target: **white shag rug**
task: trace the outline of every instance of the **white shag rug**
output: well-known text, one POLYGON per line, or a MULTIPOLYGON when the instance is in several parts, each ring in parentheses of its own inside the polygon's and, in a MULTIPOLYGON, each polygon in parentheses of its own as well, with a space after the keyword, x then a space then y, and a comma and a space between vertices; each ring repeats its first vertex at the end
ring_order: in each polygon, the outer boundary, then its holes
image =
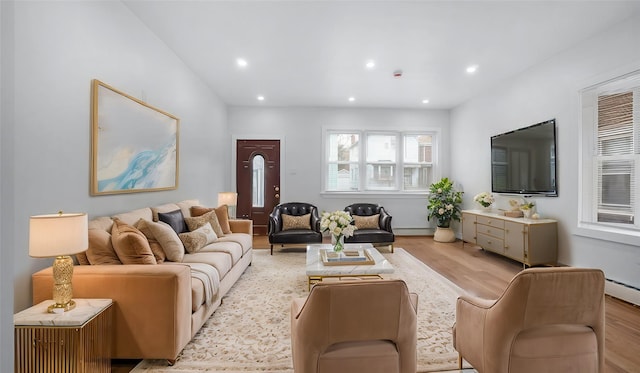
MULTIPOLYGON (((147 372, 159 373, 172 372, 266 372, 293 373, 290 346, 290 305, 293 298, 308 295, 304 252, 279 252, 269 255, 269 250, 254 250, 253 262, 223 300, 220 306, 178 357, 174 366, 167 366, 166 360, 144 360, 131 371, 136 373, 147 372)), ((461 289, 402 249, 397 247, 394 254, 382 252, 395 268, 395 272, 384 277, 404 279, 410 291, 419 294, 418 317, 418 372, 429 372, 457 369, 457 354, 453 348, 451 329, 455 320, 455 304, 457 296, 462 293, 461 289)))

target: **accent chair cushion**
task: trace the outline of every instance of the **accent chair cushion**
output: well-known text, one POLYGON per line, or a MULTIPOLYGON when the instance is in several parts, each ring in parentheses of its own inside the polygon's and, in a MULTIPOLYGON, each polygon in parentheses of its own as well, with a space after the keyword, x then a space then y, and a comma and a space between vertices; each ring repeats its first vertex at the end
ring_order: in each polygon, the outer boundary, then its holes
POLYGON ((366 216, 353 215, 354 223, 357 229, 380 229, 379 224, 380 214, 374 214, 376 215, 366 216))
POLYGON ((147 239, 142 232, 134 227, 121 221, 116 219, 112 228, 111 239, 114 249, 118 257, 123 264, 157 264, 154 256, 147 239))
POLYGON ((86 253, 87 259, 91 265, 111 265, 122 264, 115 251, 111 241, 111 237, 110 233, 101 229, 88 229, 89 247, 86 253))
POLYGON ((281 214, 283 224, 282 229, 283 231, 287 230, 296 229, 311 229, 311 225, 310 221, 311 217, 311 213, 303 215, 297 216, 286 214, 281 214))
POLYGON ((179 234, 185 232, 189 231, 185 222, 184 217, 181 210, 180 209, 165 213, 158 212, 158 220, 166 223, 173 228, 175 232, 179 234))
POLYGON ((190 232, 184 233, 179 234, 179 237, 183 244, 188 253, 194 253, 199 251, 205 246, 210 243, 217 241, 217 236, 209 222, 206 223, 206 224, 190 232))

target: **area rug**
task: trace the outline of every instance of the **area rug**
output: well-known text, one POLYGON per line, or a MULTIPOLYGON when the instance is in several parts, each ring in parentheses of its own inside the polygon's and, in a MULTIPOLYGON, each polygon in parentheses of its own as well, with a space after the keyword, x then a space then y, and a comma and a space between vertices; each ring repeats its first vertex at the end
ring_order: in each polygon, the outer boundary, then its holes
MULTIPOLYGON (((293 373, 290 345, 290 306, 292 298, 308 295, 307 280, 305 273, 305 252, 278 253, 269 256, 269 250, 254 250, 254 261, 227 295, 222 304, 182 352, 173 366, 167 366, 166 360, 144 360, 131 371, 136 373, 147 372, 159 373, 172 372, 266 372, 293 373)), ((451 328, 454 323, 455 300, 462 290, 402 249, 397 247, 394 253, 383 253, 395 269, 395 273, 384 277, 404 279, 410 291, 419 294, 418 315, 418 372, 444 371, 457 368, 457 353, 453 350, 451 328)))

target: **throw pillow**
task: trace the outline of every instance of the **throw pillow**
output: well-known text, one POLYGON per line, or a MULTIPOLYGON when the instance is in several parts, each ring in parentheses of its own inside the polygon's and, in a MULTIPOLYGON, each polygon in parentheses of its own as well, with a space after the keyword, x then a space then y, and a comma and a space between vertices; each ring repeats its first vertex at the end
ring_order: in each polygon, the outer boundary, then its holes
POLYGON ((148 241, 153 254, 156 260, 157 264, 163 263, 166 259, 166 255, 163 249, 161 244, 159 242, 155 237, 150 229, 148 224, 144 219, 140 219, 135 226, 138 229, 144 234, 148 241))
POLYGON ((75 255, 78 265, 90 265, 90 263, 87 257, 86 252, 87 251, 83 252, 82 252, 75 255))
POLYGON ((177 233, 167 224, 163 222, 155 222, 144 220, 149 230, 162 247, 168 261, 177 262, 182 262, 185 251, 184 247, 177 233))
POLYGON ((122 264, 115 251, 111 241, 111 235, 107 231, 100 229, 88 229, 89 246, 86 252, 87 258, 91 265, 111 265, 122 264))
POLYGON ((201 249, 210 243, 217 241, 217 236, 214 231, 210 223, 208 222, 202 226, 191 232, 183 233, 179 234, 179 237, 188 253, 193 253, 197 252, 201 249))
POLYGON ((196 217, 201 216, 211 211, 215 211, 218 222, 224 235, 232 233, 229 222, 228 209, 228 205, 222 205, 216 208, 211 208, 200 206, 193 206, 190 208, 191 216, 196 217))
POLYGON ((218 221, 215 211, 210 211, 201 216, 195 217, 189 217, 185 218, 186 225, 187 225, 189 230, 193 231, 203 226, 207 223, 210 223, 217 237, 221 237, 225 235, 218 221))
POLYGON ((147 239, 144 234, 134 227, 117 219, 114 222, 111 233, 111 240, 115 251, 118 257, 123 264, 156 264, 156 261, 147 239))
POLYGON ((311 229, 311 222, 310 224, 311 213, 303 215, 297 216, 285 214, 282 214, 283 227, 282 230, 299 229, 311 229))
POLYGON ((185 223, 184 217, 180 209, 173 211, 165 213, 158 212, 158 220, 166 223, 173 228, 175 232, 179 234, 185 232, 189 231, 185 223))
POLYGON ((354 222, 357 229, 379 229, 379 222, 380 214, 377 214, 369 216, 363 216, 353 215, 354 222))

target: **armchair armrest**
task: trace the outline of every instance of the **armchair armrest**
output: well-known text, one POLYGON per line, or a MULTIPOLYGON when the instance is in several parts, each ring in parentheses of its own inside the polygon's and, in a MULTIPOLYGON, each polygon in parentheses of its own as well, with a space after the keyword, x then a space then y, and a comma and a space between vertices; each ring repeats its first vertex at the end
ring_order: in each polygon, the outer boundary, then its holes
MULTIPOLYGON (((145 358, 174 360, 191 338, 191 272, 188 266, 177 264, 160 265, 89 265, 75 266, 72 283, 74 298, 108 298, 114 301, 112 352, 112 358, 124 359, 135 358, 145 358)), ((52 267, 48 267, 32 275, 34 304, 51 298, 53 285, 52 267)))
POLYGON ((391 224, 392 216, 388 214, 384 208, 385 207, 380 207, 380 218, 379 222, 380 228, 389 232, 392 232, 391 224))
POLYGON ((453 339, 454 347, 459 353, 462 356, 474 366, 478 367, 482 367, 483 357, 482 347, 485 341, 485 326, 488 312, 495 303, 495 300, 489 300, 464 294, 458 297, 456 304, 456 320, 453 329, 453 339))
POLYGON ((230 219, 229 222, 230 227, 232 232, 235 233, 245 233, 250 235, 253 236, 253 221, 248 219, 230 219))

